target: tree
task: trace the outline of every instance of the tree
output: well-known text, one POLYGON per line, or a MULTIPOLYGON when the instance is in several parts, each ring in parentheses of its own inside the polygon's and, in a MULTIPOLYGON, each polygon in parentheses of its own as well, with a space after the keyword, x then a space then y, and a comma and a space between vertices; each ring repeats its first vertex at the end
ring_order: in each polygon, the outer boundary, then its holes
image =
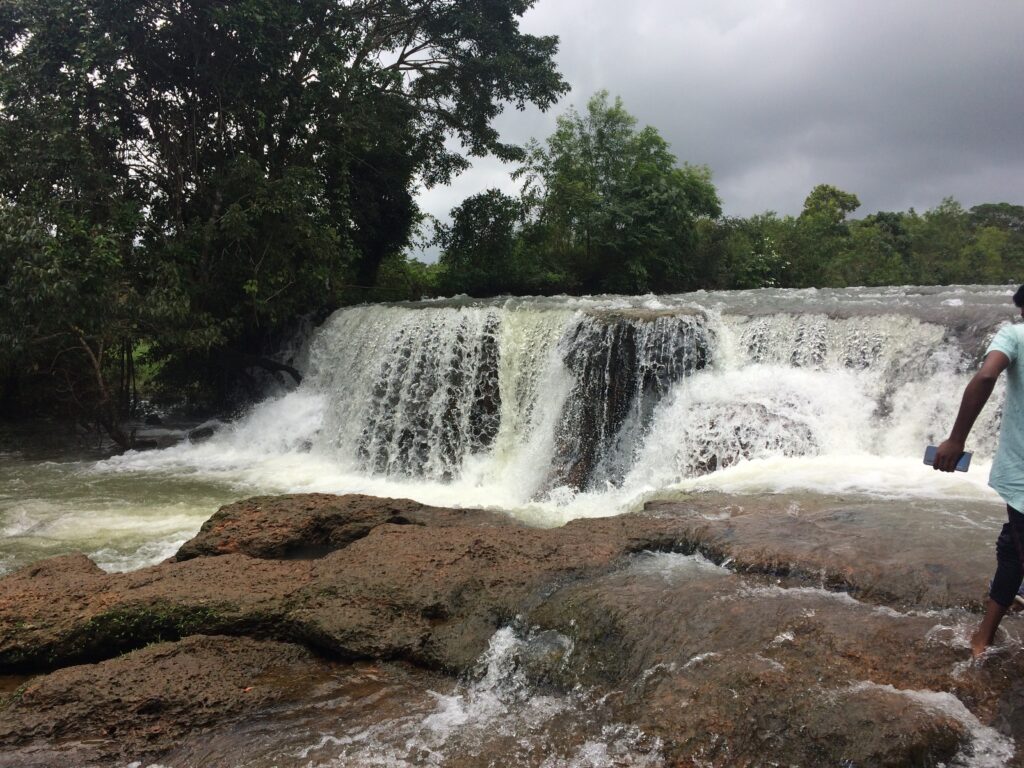
POLYGON ((843 191, 832 185, 820 184, 815 187, 805 200, 802 215, 808 217, 819 217, 829 222, 834 226, 840 226, 854 210, 860 207, 860 202, 855 194, 843 191))
POLYGON ((849 235, 844 249, 837 253, 827 268, 826 277, 829 284, 835 286, 850 286, 859 285, 870 286, 906 284, 910 278, 909 262, 910 252, 910 239, 899 213, 880 212, 849 223, 849 235))
POLYGON ((448 293, 465 293, 475 296, 489 296, 514 291, 521 278, 516 262, 517 228, 523 216, 520 202, 496 189, 490 189, 466 199, 451 212, 452 224, 438 227, 438 241, 443 249, 439 261, 444 271, 442 287, 448 293))
POLYGON ((625 111, 620 98, 611 103, 603 90, 590 99, 584 116, 573 109, 558 118, 556 130, 544 145, 533 141, 526 164, 517 173, 525 178, 524 199, 545 232, 545 248, 568 274, 576 276, 576 288, 588 292, 600 291, 633 292, 680 290, 694 282, 690 261, 694 256, 697 219, 720 214, 720 204, 707 167, 686 165, 679 168, 667 143, 652 126, 637 130, 635 118, 625 111))
POLYGON ((976 227, 983 227, 990 226, 1024 235, 1024 206, 1001 202, 1003 203, 987 203, 974 206, 969 210, 971 224, 976 227))
MULTIPOLYGON (((1011 282, 1018 283, 1024 280, 1024 206, 1011 204, 1003 202, 982 204, 972 207, 969 211, 970 222, 976 233, 976 245, 989 253, 996 245, 997 236, 989 231, 993 229, 1006 233, 1006 240, 997 248, 1000 252, 1001 272, 994 282, 1011 282)), ((977 249, 970 258, 977 260, 977 249)), ((984 260, 991 264, 991 255, 984 260)))
POLYGON ((912 238, 912 257, 919 281, 925 284, 947 284, 969 282, 971 278, 967 247, 970 241, 970 232, 968 216, 961 205, 952 198, 945 198, 939 205, 920 216, 914 215, 908 218, 908 229, 912 238))
POLYGON ((859 199, 854 195, 827 184, 822 184, 815 187, 805 200, 803 209, 797 220, 793 239, 789 243, 789 260, 792 265, 793 283, 800 287, 823 286, 829 282, 830 265, 845 251, 850 247, 847 217, 860 206, 859 199))
POLYGON ((994 284, 1002 281, 1006 272, 1004 265, 1004 255, 1009 251, 1010 234, 1007 230, 992 226, 985 226, 977 230, 972 240, 965 248, 970 282, 994 284))
POLYGON ((727 217, 717 221, 707 220, 700 222, 699 252, 701 256, 697 276, 698 285, 703 288, 746 289, 778 286, 782 284, 788 264, 779 251, 777 244, 782 224, 775 213, 770 211, 749 218, 727 217))
POLYGON ((0 302, 0 373, 6 392, 6 408, 37 403, 41 397, 49 400, 48 405, 86 424, 100 425, 121 447, 128 447, 132 440, 119 425, 132 399, 134 378, 130 350, 144 306, 129 277, 132 252, 120 234, 131 225, 116 218, 134 219, 136 212, 128 205, 117 209, 113 222, 90 222, 74 211, 52 211, 57 227, 9 206, 0 206, 0 261, 4 300, 0 302))
MULTIPOLYGON (((347 284, 373 285, 380 265, 404 248, 418 215, 410 192, 415 182, 442 183, 468 164, 465 155, 495 154, 510 161, 523 158, 522 150, 502 142, 491 124, 506 104, 550 106, 567 87, 553 66, 557 39, 523 34, 517 22, 535 0, 98 0, 34 0, 0 5, 0 205, 10 220, 29 221, 58 244, 100 237, 118 257, 118 280, 143 300, 124 333, 153 340, 152 353, 167 361, 164 371, 183 380, 226 375, 226 351, 261 353, 299 313, 326 313, 343 299, 347 284)), ((53 271, 19 271, 22 289, 45 296, 53 271)), ((0 242, 4 260, 23 252, 15 238, 0 242)), ((88 341, 94 350, 109 331, 99 327, 88 341)), ((95 252, 103 243, 80 247, 95 252)))

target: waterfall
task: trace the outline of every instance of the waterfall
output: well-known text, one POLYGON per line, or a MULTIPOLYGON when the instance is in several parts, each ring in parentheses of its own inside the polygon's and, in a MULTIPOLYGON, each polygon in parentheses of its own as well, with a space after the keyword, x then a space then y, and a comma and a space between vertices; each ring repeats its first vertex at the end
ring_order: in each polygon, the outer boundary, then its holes
POLYGON ((1015 318, 1008 288, 976 286, 926 289, 770 290, 664 296, 454 300, 345 308, 335 313, 309 340, 304 381, 293 393, 269 401, 207 443, 121 462, 149 466, 182 463, 227 473, 241 466, 269 490, 335 490, 411 496, 434 502, 514 508, 563 506, 586 496, 606 515, 662 488, 695 487, 767 468, 750 488, 771 490, 784 473, 818 471, 806 487, 882 492, 915 483, 912 492, 984 495, 984 469, 996 446, 1001 387, 971 433, 976 466, 969 478, 943 478, 919 473, 924 445, 942 440, 952 424, 963 388, 997 327, 1015 318), (841 478, 835 468, 846 466, 860 479, 841 478))
POLYGON ((498 431, 500 402, 497 332, 501 316, 491 309, 452 311, 436 309, 374 312, 367 307, 337 314, 312 345, 313 387, 327 395, 329 405, 323 438, 337 449, 339 455, 367 472, 449 480, 460 471, 464 457, 490 448, 498 431))

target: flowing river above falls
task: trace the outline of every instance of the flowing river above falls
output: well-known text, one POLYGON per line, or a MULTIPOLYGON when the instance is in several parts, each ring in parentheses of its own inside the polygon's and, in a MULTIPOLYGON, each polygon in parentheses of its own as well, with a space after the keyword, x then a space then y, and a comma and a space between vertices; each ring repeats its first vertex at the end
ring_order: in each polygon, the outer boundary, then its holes
POLYGON ((316 491, 407 497, 431 504, 499 509, 537 526, 556 526, 574 518, 612 515, 637 508, 648 500, 707 490, 737 494, 788 493, 866 495, 889 499, 928 500, 947 516, 998 516, 999 502, 985 482, 996 440, 1001 387, 976 425, 969 448, 976 453, 969 473, 939 476, 920 463, 925 445, 942 439, 952 424, 962 390, 997 327, 1016 318, 1008 287, 969 287, 820 290, 767 290, 638 297, 528 298, 476 302, 466 299, 346 308, 337 312, 309 338, 298 363, 306 378, 298 388, 269 398, 204 442, 101 459, 45 454, 10 440, 0 455, 0 575, 39 557, 82 550, 107 570, 129 570, 166 559, 221 503, 252 494, 316 491))

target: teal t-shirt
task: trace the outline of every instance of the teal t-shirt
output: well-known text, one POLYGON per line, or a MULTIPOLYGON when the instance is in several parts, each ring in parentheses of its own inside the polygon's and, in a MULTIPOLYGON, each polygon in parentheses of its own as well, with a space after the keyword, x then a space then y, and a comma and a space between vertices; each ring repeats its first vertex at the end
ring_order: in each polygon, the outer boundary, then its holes
POLYGON ((1010 363, 1006 371, 1006 392, 1001 423, 998 447, 989 478, 989 484, 1003 499, 1010 506, 1019 511, 1024 511, 1024 324, 1006 325, 998 331, 986 352, 999 351, 1009 357, 1010 363))

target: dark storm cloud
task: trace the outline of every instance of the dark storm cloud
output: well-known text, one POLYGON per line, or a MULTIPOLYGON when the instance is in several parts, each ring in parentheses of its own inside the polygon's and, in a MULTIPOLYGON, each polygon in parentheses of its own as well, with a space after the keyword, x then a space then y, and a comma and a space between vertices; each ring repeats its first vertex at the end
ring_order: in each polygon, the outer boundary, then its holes
MULTIPOLYGON (((574 90, 549 114, 508 112, 499 124, 507 140, 547 137, 556 116, 572 105, 580 108, 601 87, 622 97, 629 112, 660 130, 681 161, 710 165, 727 214, 748 215, 766 210, 796 214, 813 185, 828 182, 860 196, 861 215, 882 209, 931 208, 950 195, 968 206, 987 201, 1024 202, 1024 3, 1013 0, 956 3, 944 0, 541 0, 523 22, 528 32, 560 35, 559 67, 574 90)), ((441 216, 467 195, 492 185, 512 190, 507 168, 494 161, 480 161, 450 188, 426 191, 421 203, 430 212, 441 216)))

